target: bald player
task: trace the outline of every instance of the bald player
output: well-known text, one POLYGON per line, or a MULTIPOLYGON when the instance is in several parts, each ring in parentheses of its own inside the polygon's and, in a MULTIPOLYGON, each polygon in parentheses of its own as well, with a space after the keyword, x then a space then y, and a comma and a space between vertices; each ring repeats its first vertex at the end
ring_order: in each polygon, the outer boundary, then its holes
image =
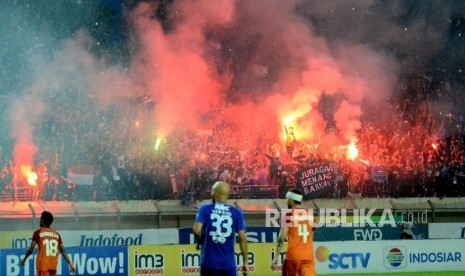
POLYGON ((288 243, 288 246, 283 264, 282 271, 283 276, 297 275, 302 276, 316 276, 314 257, 313 256, 313 247, 314 225, 313 218, 309 216, 308 211, 300 208, 301 203, 303 199, 303 195, 301 191, 297 189, 292 189, 287 192, 286 196, 288 207, 290 211, 287 215, 287 225, 282 224, 276 248, 274 260, 272 262, 272 269, 275 269, 285 240, 287 239, 288 243))
POLYGON ((238 233, 238 239, 243 261, 242 273, 246 276, 248 269, 247 257, 248 253, 245 224, 244 218, 241 210, 226 204, 230 192, 230 188, 227 182, 218 181, 213 186, 211 191, 213 203, 202 205, 198 210, 193 228, 193 232, 198 244, 197 247, 201 249, 200 266, 200 276, 214 276, 218 275, 231 276, 237 276, 236 258, 234 250, 235 240, 235 233, 238 233))

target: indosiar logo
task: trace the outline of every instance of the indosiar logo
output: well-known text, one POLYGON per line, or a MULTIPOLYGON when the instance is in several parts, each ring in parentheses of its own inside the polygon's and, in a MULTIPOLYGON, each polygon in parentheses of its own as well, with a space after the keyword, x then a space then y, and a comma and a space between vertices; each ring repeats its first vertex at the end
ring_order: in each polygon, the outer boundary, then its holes
POLYGON ((384 250, 384 267, 387 268, 405 268, 407 264, 407 252, 406 248, 402 246, 397 246, 399 247, 385 247, 384 250))
POLYGON ((328 268, 333 270, 338 268, 343 269, 366 268, 368 265, 371 253, 358 253, 360 252, 352 253, 340 253, 338 254, 334 253, 330 253, 326 246, 319 246, 315 252, 315 256, 318 261, 322 263, 328 261, 328 268))
POLYGON ((462 262, 462 257, 461 252, 456 251, 454 252, 420 252, 410 253, 409 256, 409 263, 441 263, 458 262, 462 262))

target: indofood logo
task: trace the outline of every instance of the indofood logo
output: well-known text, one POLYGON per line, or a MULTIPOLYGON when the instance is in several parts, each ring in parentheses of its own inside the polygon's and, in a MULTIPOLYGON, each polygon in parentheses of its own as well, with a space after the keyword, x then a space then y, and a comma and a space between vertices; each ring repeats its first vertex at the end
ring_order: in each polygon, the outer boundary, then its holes
POLYGON ((315 257, 318 261, 323 263, 328 261, 328 268, 333 270, 338 269, 346 269, 367 268, 370 259, 371 253, 359 252, 352 252, 334 253, 330 253, 329 249, 325 246, 319 246, 315 252, 315 257))
POLYGON ((384 264, 385 268, 402 268, 406 267, 407 262, 406 258, 407 254, 406 248, 402 246, 398 246, 400 247, 385 247, 384 252, 384 264))

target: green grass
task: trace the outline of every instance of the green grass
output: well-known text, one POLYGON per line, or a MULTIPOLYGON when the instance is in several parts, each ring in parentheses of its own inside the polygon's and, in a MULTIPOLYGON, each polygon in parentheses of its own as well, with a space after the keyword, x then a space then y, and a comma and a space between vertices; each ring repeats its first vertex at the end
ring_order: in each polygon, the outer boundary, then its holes
POLYGON ((359 274, 317 274, 320 276, 328 275, 347 276, 389 276, 393 275, 404 276, 461 276, 465 275, 465 271, 457 271, 451 272, 453 271, 449 272, 406 272, 400 273, 396 272, 388 273, 379 273, 359 274))

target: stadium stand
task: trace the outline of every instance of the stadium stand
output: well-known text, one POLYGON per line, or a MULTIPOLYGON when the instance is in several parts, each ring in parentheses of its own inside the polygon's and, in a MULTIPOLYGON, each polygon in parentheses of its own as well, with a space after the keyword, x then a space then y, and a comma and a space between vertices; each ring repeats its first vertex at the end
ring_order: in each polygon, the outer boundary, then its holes
POLYGON ((423 210, 432 210, 431 206, 425 198, 398 198, 396 199, 390 199, 391 205, 392 205, 391 209, 398 211, 402 211, 423 210))
POLYGON ((391 209, 392 207, 391 203, 390 203, 389 199, 385 198, 365 198, 361 199, 352 199, 353 205, 354 203, 355 208, 360 209, 369 209, 374 208, 378 210, 385 209, 391 209))
POLYGON ((353 209, 356 207, 351 199, 314 199, 314 204, 317 210, 318 209, 353 209))
POLYGON ((465 214, 465 198, 446 198, 440 199, 436 198, 432 198, 428 201, 431 206, 432 210, 432 220, 435 222, 463 222, 464 218, 463 214, 465 214))
POLYGON ((196 208, 191 205, 182 205, 180 200, 164 200, 162 201, 155 202, 157 209, 159 210, 157 218, 158 224, 158 228, 162 228, 162 226, 170 228, 175 227, 191 227, 193 223, 193 218, 196 213, 196 208))
MULTIPOLYGON (((198 207, 212 201, 208 200, 201 201, 194 205, 185 206, 180 204, 179 200, 131 200, 127 201, 79 202, 61 201, 39 202, 35 201, 27 202, 0 202, 0 231, 21 230, 31 230, 37 227, 39 214, 45 210, 53 211, 55 216, 60 219, 56 220, 55 228, 65 230, 74 230, 91 229, 95 230, 128 229, 181 228, 192 226, 198 207)), ((328 199, 316 199, 303 202, 302 207, 317 210, 324 208, 341 209, 347 209, 349 215, 352 209, 391 209, 395 215, 402 216, 410 215, 415 217, 426 212, 427 216, 427 222, 457 222, 465 220, 465 198, 416 198, 372 199, 346 199, 342 200, 328 199)), ((242 209, 248 226, 266 226, 266 211, 271 208, 279 212, 287 208, 285 199, 231 199, 227 203, 242 209)))

